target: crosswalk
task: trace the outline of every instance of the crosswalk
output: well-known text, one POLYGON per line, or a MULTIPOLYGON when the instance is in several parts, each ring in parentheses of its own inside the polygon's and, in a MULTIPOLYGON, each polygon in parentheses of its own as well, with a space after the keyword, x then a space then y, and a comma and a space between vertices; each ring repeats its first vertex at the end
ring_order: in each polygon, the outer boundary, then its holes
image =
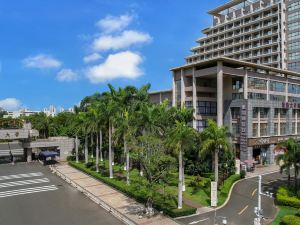
POLYGON ((30 173, 16 174, 10 175, 0 176, 0 199, 3 198, 21 195, 32 194, 41 192, 54 191, 58 189, 56 186, 51 184, 49 179, 45 177, 43 173, 39 172, 33 172, 35 173, 30 173))

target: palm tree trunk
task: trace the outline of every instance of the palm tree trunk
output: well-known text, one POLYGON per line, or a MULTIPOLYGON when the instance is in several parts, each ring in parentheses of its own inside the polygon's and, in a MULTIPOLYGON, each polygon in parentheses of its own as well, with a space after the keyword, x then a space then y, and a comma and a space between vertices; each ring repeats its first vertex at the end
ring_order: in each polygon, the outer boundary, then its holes
POLYGON ((297 190, 298 182, 297 181, 298 173, 297 166, 298 165, 294 164, 294 180, 295 178, 294 182, 295 186, 295 190, 297 190))
POLYGON ((102 162, 103 161, 103 157, 102 144, 102 130, 100 129, 99 137, 100 135, 99 140, 100 138, 100 144, 99 142, 100 146, 99 145, 100 152, 100 161, 102 162))
POLYGON ((76 134, 75 141, 75 149, 76 163, 80 162, 79 161, 78 152, 78 137, 76 134))
POLYGON ((127 142, 125 138, 124 141, 124 146, 126 150, 125 155, 126 153, 126 173, 127 171, 126 176, 126 182, 128 186, 130 184, 129 165, 130 161, 129 160, 129 152, 127 148, 127 142))
POLYGON ((124 151, 124 159, 125 157, 124 164, 124 169, 126 172, 127 168, 126 163, 127 163, 126 159, 127 155, 126 152, 127 154, 127 148, 126 150, 127 146, 126 147, 125 133, 123 136, 124 147, 123 145, 124 151))
POLYGON ((96 172, 99 172, 99 148, 98 143, 99 145, 98 139, 99 141, 98 136, 98 135, 96 132, 96 172))
POLYGON ((185 186, 185 178, 184 169, 184 165, 182 165, 182 190, 184 193, 186 189, 185 186))
POLYGON ((214 165, 215 163, 214 167, 216 168, 214 168, 215 174, 215 183, 216 181, 218 185, 218 152, 217 148, 214 152, 214 165))
POLYGON ((91 141, 91 158, 93 159, 94 158, 93 151, 93 134, 92 132, 90 137, 91 141))
POLYGON ((178 190, 178 209, 181 209, 182 207, 182 152, 180 149, 179 154, 179 175, 178 190))
POLYGON ((112 136, 111 138, 112 134, 112 130, 110 122, 109 124, 109 172, 110 178, 113 178, 112 158, 112 136))
MULTIPOLYGON (((112 154, 111 152, 112 158, 112 166, 114 166, 114 149, 112 145, 112 141, 111 139, 111 146, 112 146, 111 149, 112 154)), ((112 135, 114 132, 114 128, 115 127, 111 126, 111 138, 112 139, 112 135)))
POLYGON ((88 161, 88 137, 86 134, 85 139, 85 162, 87 165, 88 161))

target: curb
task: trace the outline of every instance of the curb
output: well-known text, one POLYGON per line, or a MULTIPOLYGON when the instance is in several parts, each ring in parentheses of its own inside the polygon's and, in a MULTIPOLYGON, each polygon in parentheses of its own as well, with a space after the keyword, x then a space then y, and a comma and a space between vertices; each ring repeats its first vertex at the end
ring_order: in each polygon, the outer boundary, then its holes
POLYGON ((115 217, 121 221, 128 225, 137 225, 137 224, 125 216, 117 210, 113 208, 109 205, 85 189, 68 178, 51 165, 49 167, 51 171, 62 179, 64 180, 86 196, 98 205, 110 213, 115 217))

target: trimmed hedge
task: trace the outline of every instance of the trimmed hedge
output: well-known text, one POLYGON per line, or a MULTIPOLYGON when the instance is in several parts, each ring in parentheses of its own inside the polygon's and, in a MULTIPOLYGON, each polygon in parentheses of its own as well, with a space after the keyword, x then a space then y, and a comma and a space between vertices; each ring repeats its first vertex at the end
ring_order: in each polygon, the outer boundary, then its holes
MULTIPOLYGON (((68 164, 79 170, 87 174, 92 176, 97 179, 122 192, 128 196, 133 198, 139 202, 143 204, 147 202, 147 191, 144 187, 140 186, 132 186, 134 185, 127 186, 123 181, 103 176, 95 171, 93 171, 85 166, 84 164, 71 161, 70 160, 68 164)), ((195 214, 197 209, 184 205, 182 209, 174 208, 174 204, 172 199, 167 196, 163 196, 162 194, 156 193, 153 200, 153 204, 154 208, 158 210, 163 212, 171 217, 177 217, 195 214)))
POLYGON ((300 209, 299 209, 296 214, 296 216, 300 217, 300 209))
POLYGON ((277 192, 276 196, 276 200, 279 205, 283 205, 292 207, 296 208, 300 208, 300 199, 294 196, 291 196, 288 189, 285 187, 280 187, 277 192))
POLYGON ((299 217, 292 215, 287 215, 283 217, 281 223, 283 225, 300 225, 300 217, 299 217))
POLYGON ((236 174, 232 175, 225 180, 224 184, 220 187, 221 191, 220 194, 224 196, 227 196, 234 182, 235 182, 241 179, 241 176, 239 174, 236 174))

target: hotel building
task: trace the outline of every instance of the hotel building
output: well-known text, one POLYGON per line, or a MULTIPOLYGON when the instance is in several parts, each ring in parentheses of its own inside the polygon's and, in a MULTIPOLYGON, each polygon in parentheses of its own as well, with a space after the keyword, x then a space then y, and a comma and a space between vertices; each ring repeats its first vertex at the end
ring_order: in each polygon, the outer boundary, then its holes
POLYGON ((268 164, 274 163, 276 144, 291 137, 300 140, 300 72, 300 31, 300 0, 291 0, 287 1, 279 0, 234 0, 208 12, 213 16, 213 25, 203 30, 205 37, 196 40, 199 45, 191 49, 192 54, 185 58, 186 62, 184 65, 171 69, 173 76, 173 86, 171 91, 157 92, 150 95, 152 101, 158 103, 171 98, 173 106, 185 106, 193 109, 194 113, 193 127, 200 132, 207 126, 207 119, 214 119, 218 124, 227 126, 232 135, 232 144, 238 158, 243 161, 257 159, 268 164))

